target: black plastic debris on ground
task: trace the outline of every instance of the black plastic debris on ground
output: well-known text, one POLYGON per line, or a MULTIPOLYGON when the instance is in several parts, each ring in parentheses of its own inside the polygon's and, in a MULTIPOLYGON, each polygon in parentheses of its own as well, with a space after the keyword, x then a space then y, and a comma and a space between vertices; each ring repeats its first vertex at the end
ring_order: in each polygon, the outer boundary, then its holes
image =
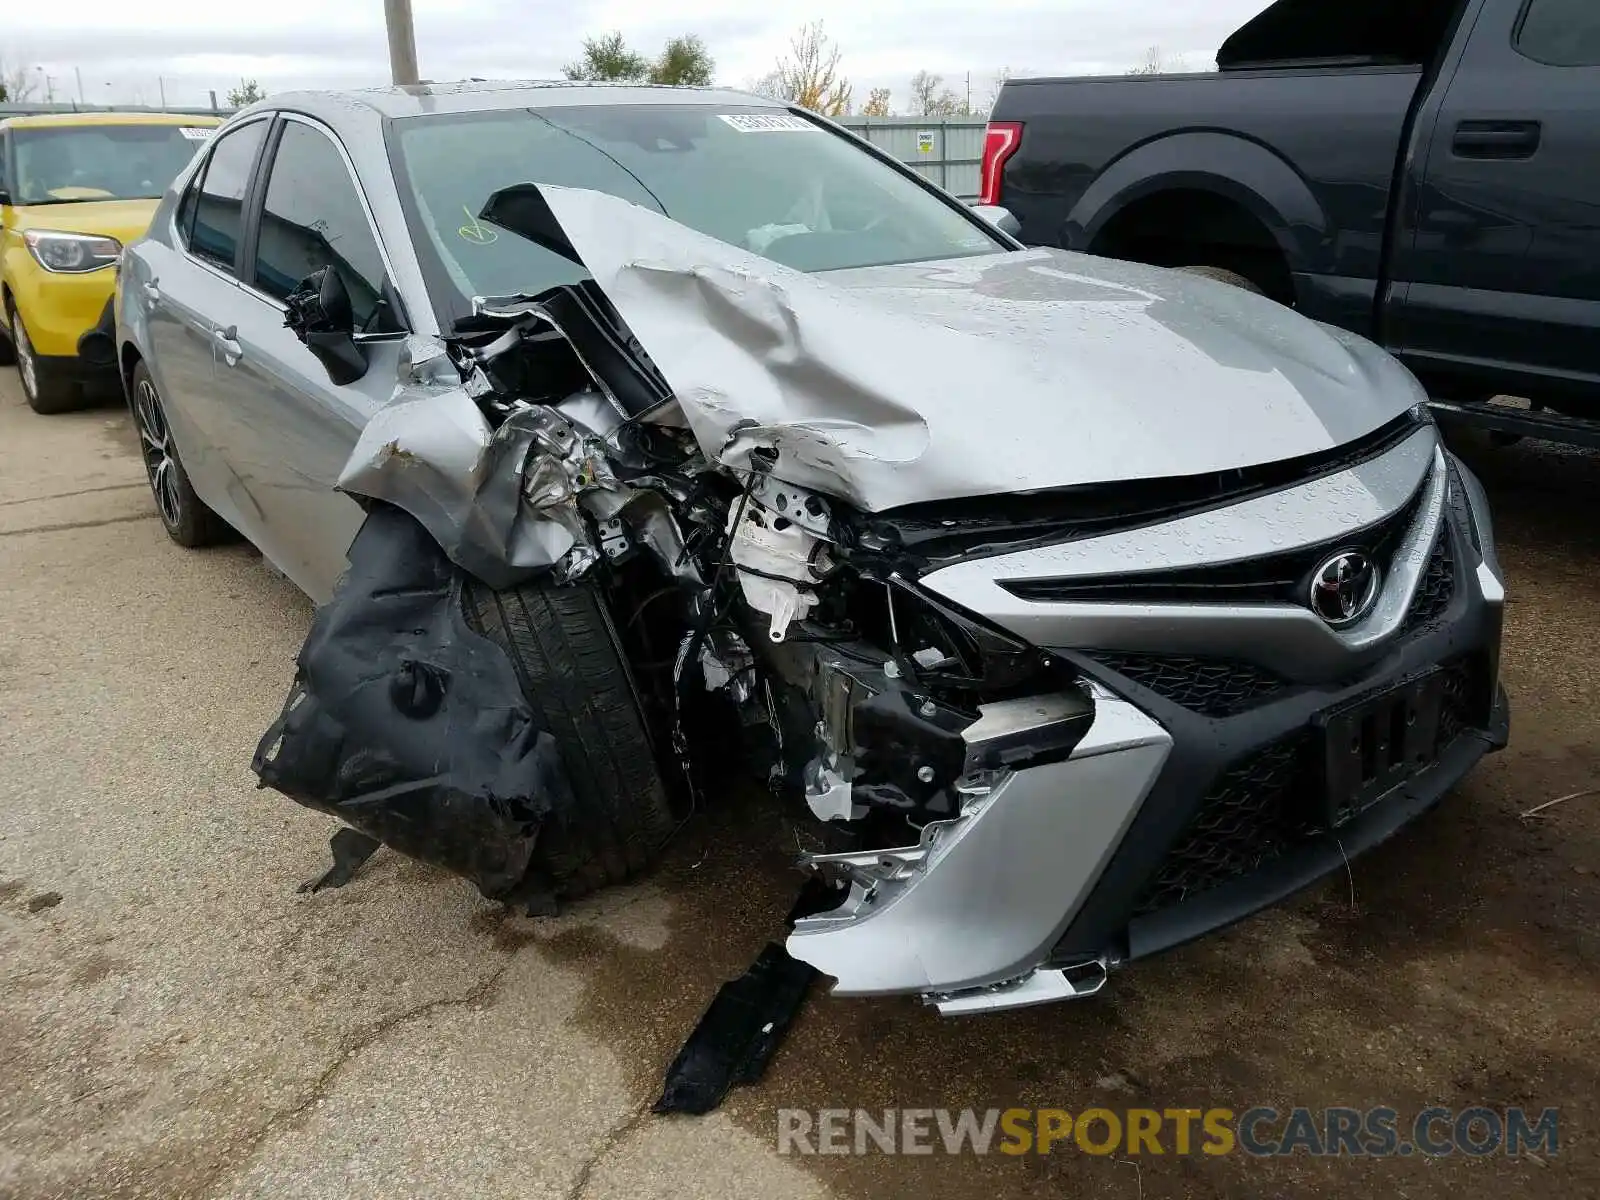
POLYGON ((346 827, 338 830, 331 836, 329 844, 333 862, 327 871, 317 879, 301 885, 297 891, 314 893, 327 888, 341 888, 351 882, 365 863, 381 845, 379 841, 355 829, 346 827))
MULTIPOLYGON (((552 812, 575 805, 554 740, 537 725, 506 652, 467 627, 460 603, 461 576, 420 523, 396 508, 374 505, 349 551, 350 568, 329 603, 319 609, 298 660, 297 678, 281 714, 261 740, 251 765, 261 781, 306 806, 334 815, 373 840, 471 879, 487 898, 515 903, 542 889, 526 876, 541 825, 552 812)), ((361 864, 340 866, 341 847, 335 842, 335 867, 317 884, 334 887, 361 864)), ((342 848, 355 856, 361 847, 351 840, 342 848)))
POLYGON ((669 1069, 662 1094, 652 1109, 657 1113, 705 1114, 718 1107, 732 1085, 756 1083, 764 1072, 818 973, 816 969, 791 957, 782 945, 769 942, 743 976, 723 984, 669 1069))

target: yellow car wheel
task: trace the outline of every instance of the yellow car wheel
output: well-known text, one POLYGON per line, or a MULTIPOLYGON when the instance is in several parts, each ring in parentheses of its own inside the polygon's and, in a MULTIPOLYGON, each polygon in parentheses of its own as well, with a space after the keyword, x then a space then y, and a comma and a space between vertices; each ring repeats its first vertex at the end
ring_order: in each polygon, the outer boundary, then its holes
POLYGON ((34 351, 21 315, 13 306, 10 313, 10 323, 14 352, 25 398, 30 407, 37 413, 49 415, 72 410, 83 406, 82 393, 74 381, 60 376, 52 366, 40 361, 34 351))

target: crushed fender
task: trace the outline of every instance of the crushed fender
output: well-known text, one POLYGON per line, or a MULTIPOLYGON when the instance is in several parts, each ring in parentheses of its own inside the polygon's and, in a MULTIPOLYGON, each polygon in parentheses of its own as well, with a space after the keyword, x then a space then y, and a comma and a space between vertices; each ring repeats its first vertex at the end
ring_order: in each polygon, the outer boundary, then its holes
POLYGON ((336 816, 373 840, 471 879, 486 897, 513 903, 542 892, 540 881, 528 878, 530 857, 545 818, 575 805, 554 740, 536 722, 507 654, 467 626, 460 604, 461 575, 422 525, 397 509, 376 504, 350 547, 349 570, 329 603, 319 609, 298 661, 297 676, 282 713, 264 735, 251 764, 261 783, 309 807, 336 816))

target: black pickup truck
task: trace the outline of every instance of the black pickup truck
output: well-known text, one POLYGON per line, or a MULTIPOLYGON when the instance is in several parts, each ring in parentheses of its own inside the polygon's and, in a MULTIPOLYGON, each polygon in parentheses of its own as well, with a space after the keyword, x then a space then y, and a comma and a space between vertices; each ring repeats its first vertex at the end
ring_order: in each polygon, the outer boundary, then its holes
POLYGON ((1312 317, 1370 336, 1406 362, 1455 418, 1506 431, 1600 446, 1600 0, 1280 0, 1232 35, 1219 50, 1215 74, 1020 79, 1005 83, 991 117, 983 166, 981 203, 1009 208, 1026 242, 1202 271, 1266 293, 1312 317), (1503 393, 1529 399, 1527 413, 1480 403, 1503 393))

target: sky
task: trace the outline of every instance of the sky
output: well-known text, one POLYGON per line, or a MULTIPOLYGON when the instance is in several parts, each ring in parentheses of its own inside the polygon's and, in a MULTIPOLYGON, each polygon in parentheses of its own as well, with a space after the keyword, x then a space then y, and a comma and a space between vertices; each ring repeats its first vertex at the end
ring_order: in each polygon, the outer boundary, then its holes
MULTIPOLYGON (((716 82, 739 87, 767 74, 797 28, 817 19, 842 50, 841 66, 860 104, 872 87, 888 87, 898 109, 908 103, 910 77, 920 69, 937 73, 960 95, 970 83, 974 104, 985 102, 1001 69, 1032 75, 1122 72, 1143 63, 1151 46, 1189 69, 1209 69, 1222 39, 1269 0, 810 0, 804 7, 752 4, 747 0, 680 0, 672 5, 641 0, 413 0, 420 73, 424 79, 551 78, 579 54, 584 37, 619 30, 632 47, 653 54, 669 36, 698 33, 717 61, 716 82)), ((72 0, 69 4, 13 3, 0 25, 0 69, 8 80, 23 70, 41 100, 47 78, 56 100, 96 103, 205 104, 214 88, 220 101, 241 78, 255 78, 270 93, 302 88, 378 86, 389 80, 382 0, 277 0, 241 7, 194 0, 72 0)))

